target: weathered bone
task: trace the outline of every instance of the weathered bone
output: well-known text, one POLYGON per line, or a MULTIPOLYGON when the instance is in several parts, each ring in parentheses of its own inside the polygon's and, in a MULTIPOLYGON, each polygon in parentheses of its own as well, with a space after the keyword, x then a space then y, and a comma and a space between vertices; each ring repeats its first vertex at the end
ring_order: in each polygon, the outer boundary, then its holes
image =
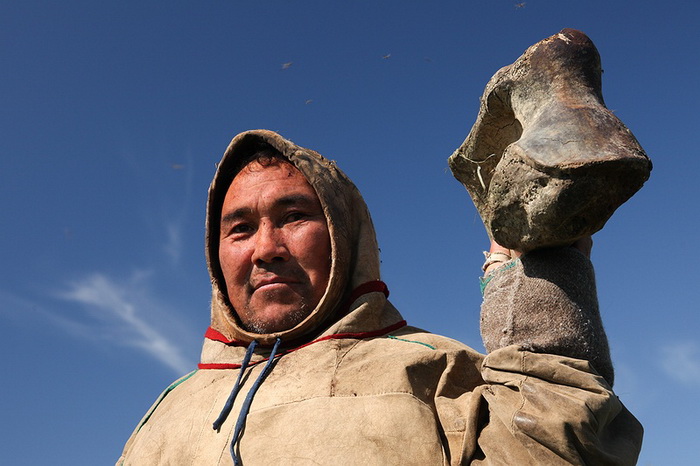
POLYGON ((467 189, 491 237, 506 248, 523 250, 570 244, 579 238, 600 230, 616 209, 638 191, 651 174, 651 162, 633 135, 615 115, 605 107, 602 96, 600 57, 591 40, 580 31, 566 29, 533 45, 514 63, 498 71, 488 83, 482 96, 479 115, 467 138, 448 160, 454 175, 467 189))

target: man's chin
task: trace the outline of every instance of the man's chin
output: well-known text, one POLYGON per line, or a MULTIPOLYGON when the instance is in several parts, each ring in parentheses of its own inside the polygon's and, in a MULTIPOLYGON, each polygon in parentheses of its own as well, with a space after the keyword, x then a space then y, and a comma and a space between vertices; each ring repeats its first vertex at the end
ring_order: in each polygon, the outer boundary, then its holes
POLYGON ((249 309, 248 317, 243 323, 245 329, 251 332, 261 334, 266 334, 280 332, 291 329, 303 321, 311 312, 304 303, 294 305, 268 305, 264 312, 257 312, 253 309, 249 309))

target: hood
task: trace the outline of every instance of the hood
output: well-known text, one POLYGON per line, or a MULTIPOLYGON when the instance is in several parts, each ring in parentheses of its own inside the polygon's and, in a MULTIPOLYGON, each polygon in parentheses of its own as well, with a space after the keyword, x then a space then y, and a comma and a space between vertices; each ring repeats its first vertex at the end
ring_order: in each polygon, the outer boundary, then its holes
POLYGON ((212 284, 211 328, 228 339, 246 343, 255 340, 264 345, 271 345, 278 337, 285 341, 312 338, 339 319, 341 306, 354 289, 365 283, 380 280, 379 252, 374 229, 367 207, 356 187, 334 162, 311 150, 300 147, 269 130, 254 130, 241 133, 234 137, 224 154, 209 189, 206 219, 206 235, 205 242, 206 258, 212 284), (226 294, 226 287, 219 261, 219 235, 221 211, 228 187, 240 168, 240 161, 265 147, 270 146, 278 151, 304 175, 317 194, 325 214, 331 242, 331 270, 328 285, 319 303, 306 319, 291 329, 269 334, 257 334, 244 329, 226 294))

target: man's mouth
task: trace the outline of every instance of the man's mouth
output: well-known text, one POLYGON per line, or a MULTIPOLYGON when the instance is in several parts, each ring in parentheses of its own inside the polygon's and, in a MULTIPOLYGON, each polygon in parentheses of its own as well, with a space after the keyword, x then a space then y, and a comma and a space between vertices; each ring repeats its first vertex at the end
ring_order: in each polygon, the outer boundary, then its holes
POLYGON ((252 280, 252 287, 253 291, 262 290, 270 290, 280 286, 289 285, 299 282, 291 278, 273 276, 275 277, 263 277, 252 280))

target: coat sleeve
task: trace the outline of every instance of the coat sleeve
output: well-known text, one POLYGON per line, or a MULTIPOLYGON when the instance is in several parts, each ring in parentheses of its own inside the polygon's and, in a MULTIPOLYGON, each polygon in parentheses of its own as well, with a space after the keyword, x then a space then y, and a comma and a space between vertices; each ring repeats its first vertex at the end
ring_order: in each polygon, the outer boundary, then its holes
POLYGON ((474 440, 477 444, 472 457, 468 462, 472 464, 581 464, 612 465, 635 464, 641 447, 642 426, 622 404, 603 377, 597 374, 587 361, 558 355, 533 353, 514 345, 494 351, 486 357, 482 366, 482 374, 485 384, 479 389, 482 400, 479 427, 474 440))

